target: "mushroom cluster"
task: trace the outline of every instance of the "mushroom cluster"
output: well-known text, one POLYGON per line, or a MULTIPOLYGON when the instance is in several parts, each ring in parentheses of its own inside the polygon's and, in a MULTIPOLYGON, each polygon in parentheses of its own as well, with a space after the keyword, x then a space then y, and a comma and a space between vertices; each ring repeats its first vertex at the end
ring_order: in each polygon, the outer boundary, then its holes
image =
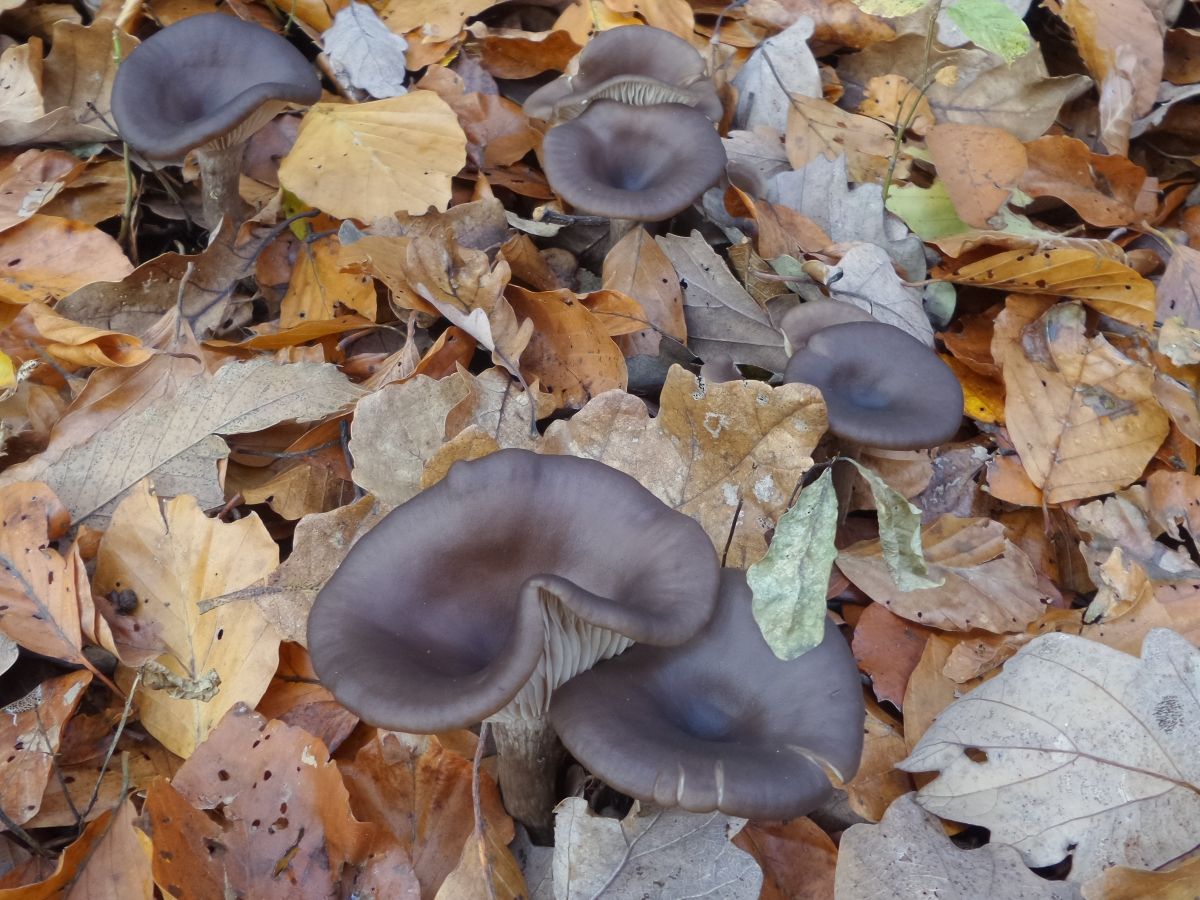
POLYGON ((269 122, 289 103, 308 105, 320 99, 320 83, 310 62, 289 41, 265 28, 223 13, 193 15, 162 29, 139 45, 121 64, 113 84, 111 108, 121 139, 151 160, 179 160, 194 149, 201 174, 204 225, 213 229, 227 216, 238 223, 244 211, 237 187, 245 144, 253 134, 269 122))
POLYGON ((665 220, 687 208, 722 176, 727 158, 714 124, 722 115, 722 106, 699 53, 686 41, 665 30, 632 24, 598 34, 576 58, 574 71, 539 89, 528 98, 523 108, 528 115, 554 122, 543 142, 543 165, 548 181, 558 195, 581 212, 613 219, 615 234, 633 222, 665 220))
POLYGON ((816 759, 849 778, 861 750, 862 703, 854 661, 833 625, 820 648, 787 664, 774 657, 754 622, 743 572, 721 571, 710 538, 693 519, 668 507, 631 477, 593 460, 510 449, 453 465, 444 479, 391 512, 357 542, 313 604, 308 623, 308 645, 317 675, 339 701, 372 725, 422 734, 490 721, 496 741, 502 797, 510 813, 543 837, 551 832, 556 769, 563 756, 547 713, 574 754, 606 781, 636 797, 676 803, 689 810, 778 817, 802 815, 819 803, 829 788, 816 759))
POLYGON ((806 303, 789 311, 780 324, 794 351, 784 372, 784 382, 809 384, 820 388, 828 410, 829 431, 841 440, 869 447, 893 450, 912 450, 933 447, 952 439, 961 425, 964 399, 961 385, 953 372, 932 349, 900 328, 875 321, 869 314, 849 303, 829 300, 806 303))

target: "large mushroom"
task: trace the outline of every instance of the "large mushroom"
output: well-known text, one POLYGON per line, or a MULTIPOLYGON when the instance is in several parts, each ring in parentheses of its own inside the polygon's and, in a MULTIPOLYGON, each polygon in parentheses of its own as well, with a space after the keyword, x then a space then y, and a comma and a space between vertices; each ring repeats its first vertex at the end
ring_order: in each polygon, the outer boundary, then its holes
POLYGON ((358 541, 317 597, 308 621, 308 644, 316 673, 339 701, 369 723, 392 730, 429 733, 491 720, 499 754, 501 790, 510 813, 536 830, 548 831, 552 823, 554 735, 542 718, 552 694, 566 679, 638 641, 654 645, 680 644, 696 633, 713 613, 719 578, 715 549, 697 522, 665 505, 631 477, 592 460, 505 449, 479 460, 455 463, 442 481, 391 512, 358 541))
POLYGON ((638 107, 610 100, 596 100, 582 116, 548 130, 543 143, 543 166, 550 185, 558 195, 581 212, 611 218, 611 238, 614 243, 633 223, 662 221, 684 210, 720 179, 725 163, 725 149, 709 118, 695 109, 675 103, 638 107))
POLYGON ((806 383, 820 388, 827 407, 830 432, 843 440, 870 447, 898 450, 930 448, 953 438, 961 424, 963 412, 963 391, 954 373, 928 346, 897 327, 873 321, 839 323, 812 333, 790 359, 784 374, 785 383, 806 383))
POLYGON ((611 29, 595 36, 574 60, 575 72, 563 76, 535 91, 525 102, 523 109, 530 117, 559 121, 578 116, 595 100, 608 99, 632 105, 643 106, 676 103, 695 108, 712 121, 721 120, 723 109, 714 85, 707 76, 705 62, 693 46, 670 32, 650 26, 629 25, 611 29))
POLYGON ((549 715, 564 744, 576 759, 609 785, 637 799, 696 812, 714 811, 749 818, 784 819, 804 815, 819 806, 833 791, 822 767, 831 769, 845 782, 857 772, 863 744, 864 703, 856 663, 838 629, 828 620, 822 643, 804 655, 784 662, 771 651, 752 615, 752 597, 743 571, 728 569, 723 571, 717 611, 702 631, 684 645, 667 648, 640 645, 572 680, 554 694, 549 715))
POLYGON ((245 211, 237 188, 245 142, 289 103, 309 105, 320 98, 320 83, 310 63, 286 39, 262 27, 223 13, 198 14, 166 27, 139 45, 120 66, 113 87, 111 107, 122 140, 152 160, 179 160, 193 149, 200 167, 205 225, 212 228, 227 216, 237 223, 245 211))

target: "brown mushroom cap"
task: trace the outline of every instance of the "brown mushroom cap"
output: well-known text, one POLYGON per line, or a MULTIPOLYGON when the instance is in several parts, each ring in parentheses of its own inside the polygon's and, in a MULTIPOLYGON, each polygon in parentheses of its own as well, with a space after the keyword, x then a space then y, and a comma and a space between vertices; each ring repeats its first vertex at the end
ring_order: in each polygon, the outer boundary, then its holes
POLYGON ((593 101, 603 99, 638 105, 678 103, 696 108, 714 122, 721 119, 723 110, 714 86, 707 77, 704 60, 691 44, 670 32, 650 26, 631 25, 616 28, 597 34, 577 56, 577 74, 560 77, 531 94, 523 106, 526 114, 537 119, 570 118, 580 113, 593 101))
POLYGON ((551 721, 566 747, 586 767, 610 785, 638 799, 698 812, 712 811, 752 818, 783 819, 804 815, 819 805, 833 790, 820 765, 829 765, 846 781, 857 771, 862 750, 864 707, 858 672, 847 643, 830 621, 821 645, 794 660, 779 660, 767 645, 751 613, 752 596, 743 571, 727 569, 722 572, 721 592, 714 618, 688 643, 668 649, 639 645, 583 674, 560 688, 550 704, 551 721))
POLYGON ((597 461, 504 449, 479 460, 456 463, 443 480, 394 510, 358 541, 316 599, 308 621, 308 645, 317 674, 340 702, 370 723, 394 730, 429 732, 464 727, 509 707, 505 716, 543 713, 550 691, 568 677, 636 641, 667 645, 688 640, 711 615, 718 587, 718 565, 712 543, 697 522, 667 507, 632 478, 597 461))
POLYGON ((576 209, 590 214, 634 221, 662 221, 684 210, 720 178, 725 164, 725 148, 708 118, 690 107, 674 104, 637 107, 606 100, 594 102, 582 116, 548 130, 543 141, 543 168, 553 190, 576 209))
POLYGON ((792 356, 783 375, 785 383, 806 383, 820 388, 828 410, 829 429, 834 435, 868 446, 886 449, 917 449, 935 446, 953 438, 961 424, 963 412, 963 391, 954 373, 928 346, 897 327, 876 322, 852 322, 823 328, 809 338, 806 345, 792 356))
POLYGON ((779 327, 788 339, 793 353, 806 346, 808 341, 815 333, 833 325, 851 322, 866 322, 877 321, 868 312, 851 303, 829 299, 821 299, 802 303, 789 309, 780 319, 779 327))
POLYGON ((142 43, 122 62, 114 82, 111 107, 121 138, 151 159, 178 159, 195 147, 217 147, 243 141, 276 114, 283 103, 310 104, 320 98, 320 84, 312 66, 287 40, 260 26, 220 13, 195 15, 166 27, 142 43))

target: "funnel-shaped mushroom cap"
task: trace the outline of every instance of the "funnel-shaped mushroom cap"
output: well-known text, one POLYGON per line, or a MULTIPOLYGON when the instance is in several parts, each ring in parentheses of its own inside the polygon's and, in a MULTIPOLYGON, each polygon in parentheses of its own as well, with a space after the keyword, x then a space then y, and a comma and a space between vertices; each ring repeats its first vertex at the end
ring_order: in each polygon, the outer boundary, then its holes
POLYGON ((752 595, 741 570, 724 570, 717 612, 701 633, 684 645, 668 648, 638 646, 563 685, 551 702, 550 718, 564 745, 581 763, 613 787, 639 799, 699 812, 716 811, 751 818, 782 819, 803 815, 820 805, 833 790, 821 767, 824 763, 848 781, 858 769, 863 743, 864 706, 857 668, 847 644, 830 621, 821 644, 802 656, 786 662, 774 656, 752 616, 752 595))
POLYGON ((358 541, 316 599, 308 621, 308 645, 316 672, 341 703, 372 724, 395 730, 429 732, 469 726, 506 708, 504 715, 538 715, 545 711, 549 693, 567 678, 637 641, 666 645, 684 642, 700 629, 714 609, 719 580, 715 549, 697 522, 667 507, 631 477, 593 460, 504 450, 476 461, 456 463, 442 481, 391 512, 358 541))
POLYGON ((834 435, 868 446, 886 449, 917 449, 935 446, 953 438, 961 424, 964 397, 960 384, 950 368, 929 347, 897 327, 875 322, 854 322, 830 326, 809 337, 806 346, 794 353, 783 375, 786 383, 806 383, 820 388, 828 410, 829 429, 834 435))
POLYGON ((812 335, 828 327, 849 322, 870 322, 875 320, 869 313, 851 303, 842 301, 825 299, 806 302, 795 306, 786 312, 780 320, 779 325, 791 345, 793 353, 805 347, 812 335))
POLYGON ((531 117, 546 119, 575 117, 595 100, 608 99, 639 106, 678 103, 696 108, 714 122, 721 119, 723 110, 714 86, 706 76, 706 65, 692 44, 667 31, 649 26, 632 25, 619 27, 596 35, 578 55, 576 74, 563 76, 535 91, 524 103, 524 112, 531 117))
POLYGON ((726 159, 724 146, 708 118, 690 107, 674 104, 640 107, 605 100, 594 103, 582 116, 547 131, 543 144, 543 168, 553 190, 576 209, 590 214, 637 221, 661 221, 684 210, 721 177, 726 159))
POLYGON ((282 103, 310 104, 320 98, 320 83, 310 63, 287 40, 262 27, 223 13, 195 15, 167 27, 140 44, 120 66, 113 87, 111 108, 122 139, 152 159, 178 159, 191 149, 240 143, 273 117, 282 103))

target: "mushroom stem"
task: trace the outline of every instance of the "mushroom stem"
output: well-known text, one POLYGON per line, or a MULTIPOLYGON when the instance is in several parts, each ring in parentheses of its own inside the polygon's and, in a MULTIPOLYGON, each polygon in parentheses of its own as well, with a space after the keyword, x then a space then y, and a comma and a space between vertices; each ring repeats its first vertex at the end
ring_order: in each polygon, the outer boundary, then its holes
POLYGON ((557 801, 556 780, 558 770, 565 757, 565 751, 548 720, 542 717, 527 719, 492 720, 491 728, 497 751, 498 779, 505 808, 512 817, 526 826, 535 842, 546 845, 550 844, 553 836, 553 809, 557 801))
POLYGON ((200 170, 203 205, 203 224, 210 230, 215 229, 226 216, 231 220, 231 226, 235 228, 243 222, 248 207, 241 199, 239 185, 245 142, 239 142, 226 147, 211 149, 197 149, 196 155, 200 170))
POLYGON ((638 221, 630 219, 611 218, 610 221, 608 250, 610 250, 629 232, 640 224, 638 221))

